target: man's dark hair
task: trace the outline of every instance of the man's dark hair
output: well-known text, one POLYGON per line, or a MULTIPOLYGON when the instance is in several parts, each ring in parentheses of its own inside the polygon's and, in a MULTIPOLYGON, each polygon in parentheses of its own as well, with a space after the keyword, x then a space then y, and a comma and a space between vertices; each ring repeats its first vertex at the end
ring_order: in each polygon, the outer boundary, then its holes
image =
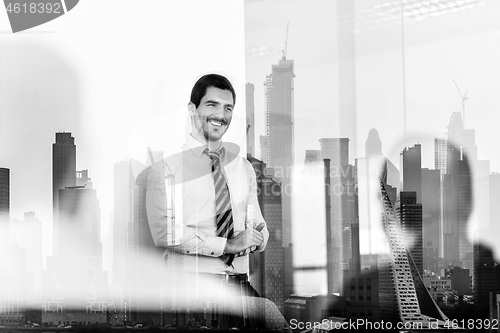
POLYGON ((212 87, 224 90, 228 90, 231 92, 233 99, 233 107, 236 101, 236 97, 234 89, 232 85, 229 80, 225 77, 221 75, 215 74, 208 74, 201 77, 195 84, 192 89, 190 100, 194 105, 198 108, 202 98, 205 96, 207 88, 212 87))

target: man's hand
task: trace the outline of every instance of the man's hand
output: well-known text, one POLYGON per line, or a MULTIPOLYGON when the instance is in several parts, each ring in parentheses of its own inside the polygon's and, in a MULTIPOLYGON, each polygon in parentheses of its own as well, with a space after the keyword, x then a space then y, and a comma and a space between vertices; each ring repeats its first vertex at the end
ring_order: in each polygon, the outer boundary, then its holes
POLYGON ((245 255, 256 250, 263 243, 264 237, 261 231, 265 225, 262 223, 255 228, 250 228, 240 232, 234 237, 227 240, 226 251, 225 253, 230 254, 235 254, 239 256, 245 255))

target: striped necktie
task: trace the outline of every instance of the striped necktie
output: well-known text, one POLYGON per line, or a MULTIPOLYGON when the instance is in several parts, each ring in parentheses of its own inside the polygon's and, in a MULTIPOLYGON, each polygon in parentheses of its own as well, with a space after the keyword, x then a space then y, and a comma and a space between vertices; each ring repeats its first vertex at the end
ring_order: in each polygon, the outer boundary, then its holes
MULTIPOLYGON (((216 233, 218 237, 232 238, 234 231, 232 211, 229 189, 225 178, 222 172, 220 161, 220 156, 224 148, 223 148, 217 152, 212 152, 207 149, 204 152, 212 159, 212 175, 214 183, 216 204, 216 222, 217 228, 216 233)), ((230 266, 235 256, 231 254, 225 254, 220 257, 228 266, 230 266)))

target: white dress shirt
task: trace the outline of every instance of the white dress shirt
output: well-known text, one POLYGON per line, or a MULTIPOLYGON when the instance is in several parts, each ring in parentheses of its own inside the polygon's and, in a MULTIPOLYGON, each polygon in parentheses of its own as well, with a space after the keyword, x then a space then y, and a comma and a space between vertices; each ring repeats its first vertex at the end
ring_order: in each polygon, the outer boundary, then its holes
MULTIPOLYGON (((233 273, 248 273, 249 263, 248 255, 235 258, 231 266, 227 266, 220 257, 223 253, 227 239, 216 235, 216 222, 215 191, 211 172, 212 160, 204 153, 205 147, 189 135, 186 144, 182 146, 182 151, 163 159, 152 166, 147 178, 146 205, 148 222, 155 245, 164 248, 164 257, 168 266, 184 271, 218 274, 233 273), (175 199, 171 200, 172 189, 165 177, 173 177, 175 181, 175 199), (171 223, 172 212, 175 212, 175 222, 171 223)), ((224 153, 221 159, 222 170, 229 188, 235 235, 247 227, 252 227, 265 222, 261 212, 257 197, 257 185, 254 169, 247 160, 238 155, 239 146, 229 143, 222 143, 224 153)), ((267 243, 269 233, 266 226, 262 231, 265 240, 258 251, 263 251, 267 243)))

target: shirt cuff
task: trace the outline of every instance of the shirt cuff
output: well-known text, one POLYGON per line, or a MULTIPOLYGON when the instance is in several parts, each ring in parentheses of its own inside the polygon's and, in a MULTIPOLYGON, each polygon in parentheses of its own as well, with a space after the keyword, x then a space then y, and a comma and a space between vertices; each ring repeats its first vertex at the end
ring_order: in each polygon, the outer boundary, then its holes
POLYGON ((219 257, 224 254, 223 253, 225 246, 226 246, 227 238, 211 236, 207 236, 205 240, 205 242, 204 246, 202 250, 202 255, 210 256, 215 257, 219 257))

